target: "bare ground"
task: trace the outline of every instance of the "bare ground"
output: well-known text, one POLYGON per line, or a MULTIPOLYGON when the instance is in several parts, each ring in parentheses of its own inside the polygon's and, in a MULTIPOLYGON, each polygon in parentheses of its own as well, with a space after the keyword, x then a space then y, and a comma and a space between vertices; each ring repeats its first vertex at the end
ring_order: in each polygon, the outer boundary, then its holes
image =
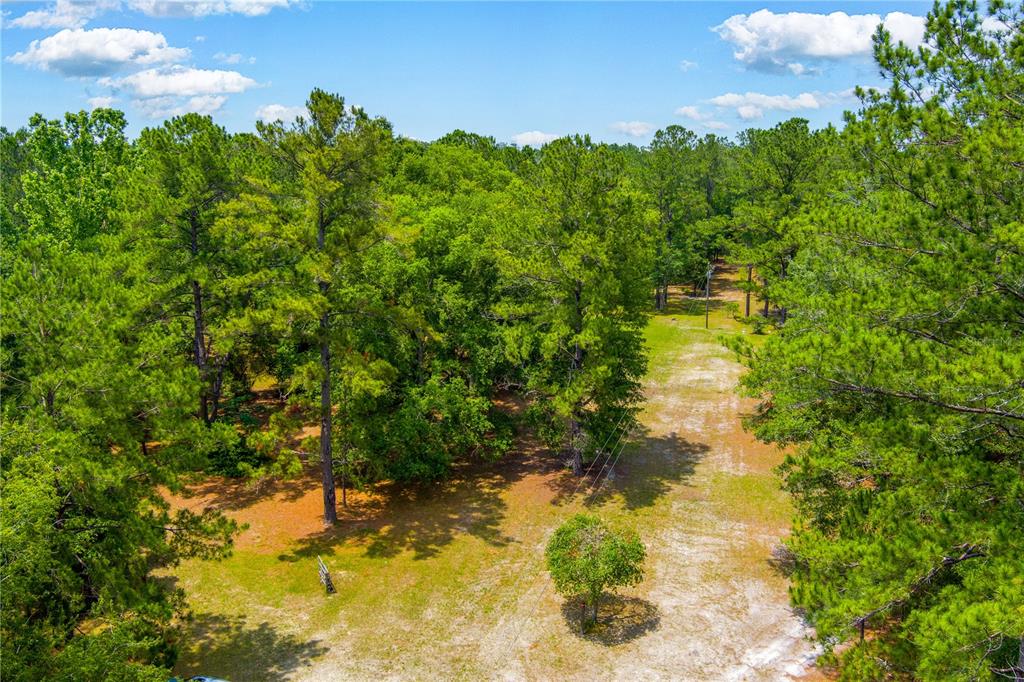
POLYGON ((196 612, 177 672, 237 679, 351 680, 387 679, 772 680, 817 678, 807 630, 787 606, 786 579, 772 568, 771 555, 787 526, 790 510, 772 472, 782 454, 754 440, 741 429, 740 416, 753 405, 733 392, 742 369, 716 340, 716 334, 742 332, 723 308, 723 302, 741 300, 731 269, 716 276, 710 332, 703 329, 703 308, 676 291, 670 312, 652 318, 649 337, 653 352, 642 433, 633 434, 606 485, 595 491, 588 480, 574 496, 577 484, 554 455, 523 434, 516 453, 500 463, 469 465, 446 484, 409 490, 387 486, 355 495, 338 528, 326 532, 320 524, 320 493, 314 478, 255 491, 212 480, 181 503, 191 506, 217 506, 250 525, 240 538, 236 556, 215 568, 195 562, 176 572, 196 612), (583 634, 577 626, 578 607, 557 597, 543 568, 543 547, 552 530, 568 515, 586 507, 639 532, 648 549, 647 579, 641 586, 605 600, 598 628, 583 634), (331 569, 339 593, 325 598, 316 580, 315 557, 320 555, 331 569))

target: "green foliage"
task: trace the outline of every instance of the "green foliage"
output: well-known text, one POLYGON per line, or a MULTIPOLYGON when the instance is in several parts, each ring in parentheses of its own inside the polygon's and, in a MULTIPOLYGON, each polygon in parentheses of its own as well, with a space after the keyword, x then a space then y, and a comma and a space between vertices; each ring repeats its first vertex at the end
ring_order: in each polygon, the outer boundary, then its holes
MULTIPOLYGON (((28 136, 24 139, 26 162, 11 191, 16 192, 20 184, 20 199, 15 207, 20 217, 4 227, 20 228, 71 246, 100 234, 113 233, 116 224, 110 219, 117 204, 117 195, 124 183, 132 149, 124 136, 125 118, 121 112, 108 109, 97 109, 88 113, 66 114, 63 121, 48 120, 37 114, 29 121, 28 136)), ((5 234, 5 239, 19 239, 23 234, 5 234)))
POLYGON ((146 298, 117 273, 123 273, 118 252, 104 250, 105 239, 89 254, 75 252, 46 237, 30 237, 11 250, 4 285, 3 433, 0 437, 0 578, 4 586, 2 639, 4 667, 17 679, 35 679, 59 673, 78 679, 151 678, 171 661, 160 645, 181 602, 175 590, 152 576, 152 571, 191 556, 220 557, 228 550, 235 526, 213 511, 200 514, 169 508, 159 486, 177 486, 177 474, 197 466, 213 435, 196 428, 189 408, 196 377, 176 350, 163 322, 138 323, 146 298), (109 677, 93 675, 102 660, 109 677))
POLYGON ((238 350, 236 337, 224 330, 240 301, 231 298, 231 289, 223 282, 230 277, 233 255, 213 228, 220 207, 234 196, 237 180, 230 166, 230 138, 224 129, 214 124, 211 118, 191 114, 171 119, 159 128, 143 130, 138 143, 139 156, 126 205, 127 236, 135 243, 136 266, 146 272, 152 285, 153 315, 187 314, 193 323, 181 329, 182 354, 190 355, 201 379, 196 398, 200 417, 207 423, 216 421, 223 398, 224 374, 238 350))
POLYGON ((1024 45, 1019 8, 992 5, 1010 31, 986 32, 972 2, 938 4, 928 18, 928 46, 919 52, 891 43, 884 30, 876 37, 876 59, 892 84, 887 92, 864 92, 864 109, 850 121, 842 140, 858 163, 842 175, 842 191, 821 198, 790 221, 809 238, 790 263, 786 284, 773 289, 775 299, 792 313, 784 328, 751 356, 747 387, 767 399, 753 423, 761 438, 801 445, 782 468, 799 513, 789 545, 795 555, 792 598, 807 614, 845 679, 898 678, 934 680, 991 679, 1013 675, 1024 630, 1024 384, 1024 259, 1021 222, 1024 198, 1020 159, 1024 157, 1024 45))
POLYGON ((597 515, 576 514, 555 530, 547 546, 545 555, 548 569, 558 593, 566 597, 582 597, 593 613, 584 617, 593 621, 597 618, 598 602, 604 589, 637 585, 643 578, 643 564, 645 557, 645 548, 635 533, 610 529, 597 515))
POLYGON ((671 126, 656 132, 651 144, 640 159, 638 173, 641 182, 658 212, 657 226, 654 230, 654 256, 653 273, 656 307, 663 310, 667 302, 668 286, 673 283, 703 281, 709 264, 715 260, 724 249, 729 231, 728 214, 731 210, 737 185, 735 174, 735 149, 730 143, 713 135, 700 139, 692 132, 679 126, 671 126))
POLYGON ((733 213, 734 230, 730 252, 731 258, 755 269, 761 284, 743 288, 749 291, 758 291, 765 302, 765 316, 768 311, 768 301, 779 298, 793 260, 808 241, 796 216, 816 200, 827 196, 834 173, 843 162, 843 156, 837 151, 837 132, 831 128, 811 132, 807 120, 795 118, 783 122, 768 130, 751 129, 742 133, 743 154, 740 162, 747 185, 745 196, 735 207, 733 213))
POLYGON ((648 305, 651 262, 650 224, 654 221, 641 192, 627 179, 621 158, 603 145, 594 145, 588 138, 561 138, 547 145, 538 164, 527 173, 519 204, 498 231, 501 265, 508 293, 495 309, 508 322, 503 331, 509 360, 524 367, 528 389, 540 397, 551 422, 549 432, 560 435, 577 473, 582 471, 583 452, 593 452, 599 442, 619 424, 629 428, 641 397, 639 382, 645 367, 641 331, 648 305))

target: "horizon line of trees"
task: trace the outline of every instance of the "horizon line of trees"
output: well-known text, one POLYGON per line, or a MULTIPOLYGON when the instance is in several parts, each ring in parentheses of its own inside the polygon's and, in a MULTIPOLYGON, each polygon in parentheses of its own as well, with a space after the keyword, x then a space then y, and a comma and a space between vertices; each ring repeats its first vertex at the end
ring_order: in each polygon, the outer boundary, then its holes
POLYGON ((703 286, 710 264, 723 258, 741 267, 742 285, 765 305, 755 317, 776 327, 762 346, 734 343, 749 368, 743 386, 763 402, 749 424, 762 439, 796 446, 780 471, 797 510, 788 546, 793 595, 845 679, 973 679, 1024 674, 1024 380, 1024 245, 1024 54, 1019 3, 992 2, 1003 29, 986 30, 973 1, 951 0, 928 15, 928 42, 916 53, 878 32, 875 57, 891 88, 861 93, 863 105, 843 129, 812 130, 802 118, 743 132, 735 142, 670 125, 643 147, 600 144, 578 135, 523 149, 459 130, 428 144, 395 136, 389 124, 318 88, 311 93, 305 118, 257 124, 254 132, 230 134, 209 117, 186 113, 128 140, 122 112, 100 108, 1 132, 0 415, 0 563, 3 666, 13 678, 164 679, 174 660, 173 628, 185 596, 152 575, 189 557, 214 558, 228 554, 237 526, 218 513, 172 510, 163 495, 204 474, 283 478, 319 466, 327 524, 337 519, 336 493, 382 480, 430 484, 461 461, 499 457, 510 448, 513 423, 494 403, 507 390, 526 398, 526 419, 578 475, 610 433, 635 423, 647 363, 641 334, 648 314, 668 309, 671 286, 703 286), (319 423, 319 437, 297 443, 298 429, 319 423))

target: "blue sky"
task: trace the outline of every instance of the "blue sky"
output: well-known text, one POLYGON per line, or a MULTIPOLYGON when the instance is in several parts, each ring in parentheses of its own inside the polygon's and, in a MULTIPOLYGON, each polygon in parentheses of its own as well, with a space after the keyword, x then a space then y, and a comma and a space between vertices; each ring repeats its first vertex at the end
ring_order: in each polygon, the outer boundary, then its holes
POLYGON ((608 3, 356 3, 279 0, 102 0, 88 2, 4 3, 0 119, 9 129, 24 125, 34 111, 54 118, 67 111, 108 104, 127 111, 131 133, 187 110, 210 113, 231 131, 251 130, 257 117, 293 116, 313 86, 337 92, 372 114, 387 116, 400 134, 429 141, 457 127, 519 143, 538 143, 551 136, 579 132, 607 141, 646 143, 655 129, 671 124, 727 135, 799 115, 818 126, 841 121, 842 110, 856 106, 850 88, 880 83, 869 54, 871 29, 880 21, 908 43, 919 41, 928 2, 751 3, 747 2, 608 3))

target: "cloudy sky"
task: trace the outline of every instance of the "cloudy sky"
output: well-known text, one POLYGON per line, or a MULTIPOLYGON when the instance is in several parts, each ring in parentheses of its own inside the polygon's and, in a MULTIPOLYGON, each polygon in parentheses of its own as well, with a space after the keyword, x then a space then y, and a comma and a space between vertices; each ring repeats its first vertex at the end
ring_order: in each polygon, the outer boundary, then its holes
POLYGON ((23 126, 34 111, 54 118, 66 111, 109 105, 127 111, 132 133, 187 110, 211 114, 231 131, 251 130, 257 117, 289 119, 300 111, 310 89, 317 86, 340 93, 369 112, 387 116, 400 134, 428 141, 458 127, 522 144, 536 144, 565 133, 582 132, 607 141, 646 143, 655 129, 674 123, 725 135, 799 115, 818 125, 841 121, 842 110, 856 106, 851 87, 880 83, 870 55, 870 36, 880 21, 905 43, 919 43, 929 2, 665 3, 376 4, 282 0, 98 0, 91 2, 61 0, 45 3, 3 3, 1 120, 8 129, 23 126))

